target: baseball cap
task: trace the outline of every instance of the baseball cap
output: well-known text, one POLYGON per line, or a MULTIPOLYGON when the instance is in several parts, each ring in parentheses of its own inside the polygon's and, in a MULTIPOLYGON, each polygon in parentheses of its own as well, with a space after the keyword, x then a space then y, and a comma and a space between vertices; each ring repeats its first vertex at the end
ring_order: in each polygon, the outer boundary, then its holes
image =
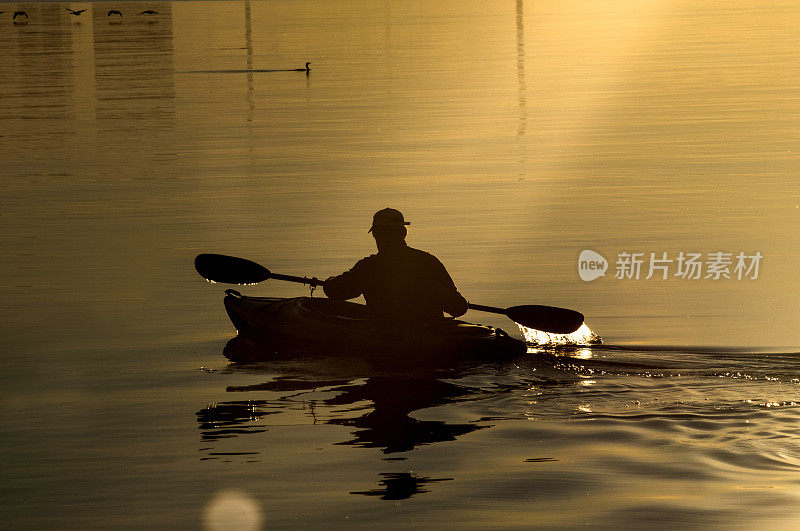
POLYGON ((373 215, 372 227, 367 231, 370 232, 376 227, 389 226, 403 226, 410 225, 410 222, 405 221, 403 214, 398 210, 390 208, 387 208, 380 210, 373 215))

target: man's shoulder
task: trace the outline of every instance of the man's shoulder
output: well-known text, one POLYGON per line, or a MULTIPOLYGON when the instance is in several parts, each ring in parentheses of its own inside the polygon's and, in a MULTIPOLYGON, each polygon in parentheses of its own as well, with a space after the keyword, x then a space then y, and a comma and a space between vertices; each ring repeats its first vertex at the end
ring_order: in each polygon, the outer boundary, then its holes
POLYGON ((417 261, 433 264, 441 264, 440 260, 436 256, 429 252, 411 247, 407 247, 409 252, 417 261))
POLYGON ((363 258, 356 263, 353 269, 368 269, 374 267, 381 267, 388 262, 412 264, 416 264, 422 266, 441 266, 441 262, 432 253, 411 247, 405 247, 402 251, 389 253, 376 253, 363 258))
POLYGON ((436 260, 437 262, 440 260, 433 255, 434 254, 428 252, 421 249, 416 249, 413 247, 409 247, 408 250, 412 253, 421 258, 430 259, 436 260))
POLYGON ((378 259, 378 254, 371 254, 361 259, 356 262, 356 266, 360 265, 358 264, 363 264, 373 262, 377 259, 378 259))
POLYGON ((352 271, 364 271, 376 266, 380 262, 380 258, 378 254, 371 254, 357 261, 351 270, 352 271))

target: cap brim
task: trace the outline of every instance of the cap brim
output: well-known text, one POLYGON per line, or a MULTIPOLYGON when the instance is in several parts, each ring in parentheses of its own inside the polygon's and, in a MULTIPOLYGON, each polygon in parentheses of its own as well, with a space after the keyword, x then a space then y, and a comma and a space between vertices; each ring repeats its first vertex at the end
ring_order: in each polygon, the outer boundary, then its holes
POLYGON ((404 222, 401 224, 397 223, 381 224, 375 225, 373 224, 371 228, 368 231, 368 233, 373 231, 374 228, 379 227, 387 227, 404 226, 408 226, 412 223, 408 222, 404 222))

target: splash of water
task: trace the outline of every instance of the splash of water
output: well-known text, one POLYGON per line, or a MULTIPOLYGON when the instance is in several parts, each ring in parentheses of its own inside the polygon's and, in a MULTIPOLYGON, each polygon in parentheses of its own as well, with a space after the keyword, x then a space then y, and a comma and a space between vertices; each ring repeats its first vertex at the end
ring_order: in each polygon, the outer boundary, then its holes
POLYGON ((548 346, 597 345, 602 343, 601 338, 596 334, 584 323, 578 330, 569 334, 557 334, 549 333, 534 329, 525 327, 518 324, 520 330, 528 344, 539 346, 548 346))

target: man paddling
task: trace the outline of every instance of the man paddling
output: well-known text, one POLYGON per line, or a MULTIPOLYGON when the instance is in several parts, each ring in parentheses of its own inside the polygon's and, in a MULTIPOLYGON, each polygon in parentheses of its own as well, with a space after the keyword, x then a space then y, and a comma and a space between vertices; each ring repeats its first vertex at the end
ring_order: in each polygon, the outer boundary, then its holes
POLYGON ((405 241, 408 223, 400 211, 388 207, 375 213, 370 231, 375 240, 378 252, 359 261, 349 270, 340 275, 328 278, 323 285, 324 292, 330 299, 341 300, 352 299, 363 294, 371 314, 379 318, 443 318, 443 311, 457 318, 468 310, 468 303, 458 291, 443 264, 430 253, 409 247, 405 241))

